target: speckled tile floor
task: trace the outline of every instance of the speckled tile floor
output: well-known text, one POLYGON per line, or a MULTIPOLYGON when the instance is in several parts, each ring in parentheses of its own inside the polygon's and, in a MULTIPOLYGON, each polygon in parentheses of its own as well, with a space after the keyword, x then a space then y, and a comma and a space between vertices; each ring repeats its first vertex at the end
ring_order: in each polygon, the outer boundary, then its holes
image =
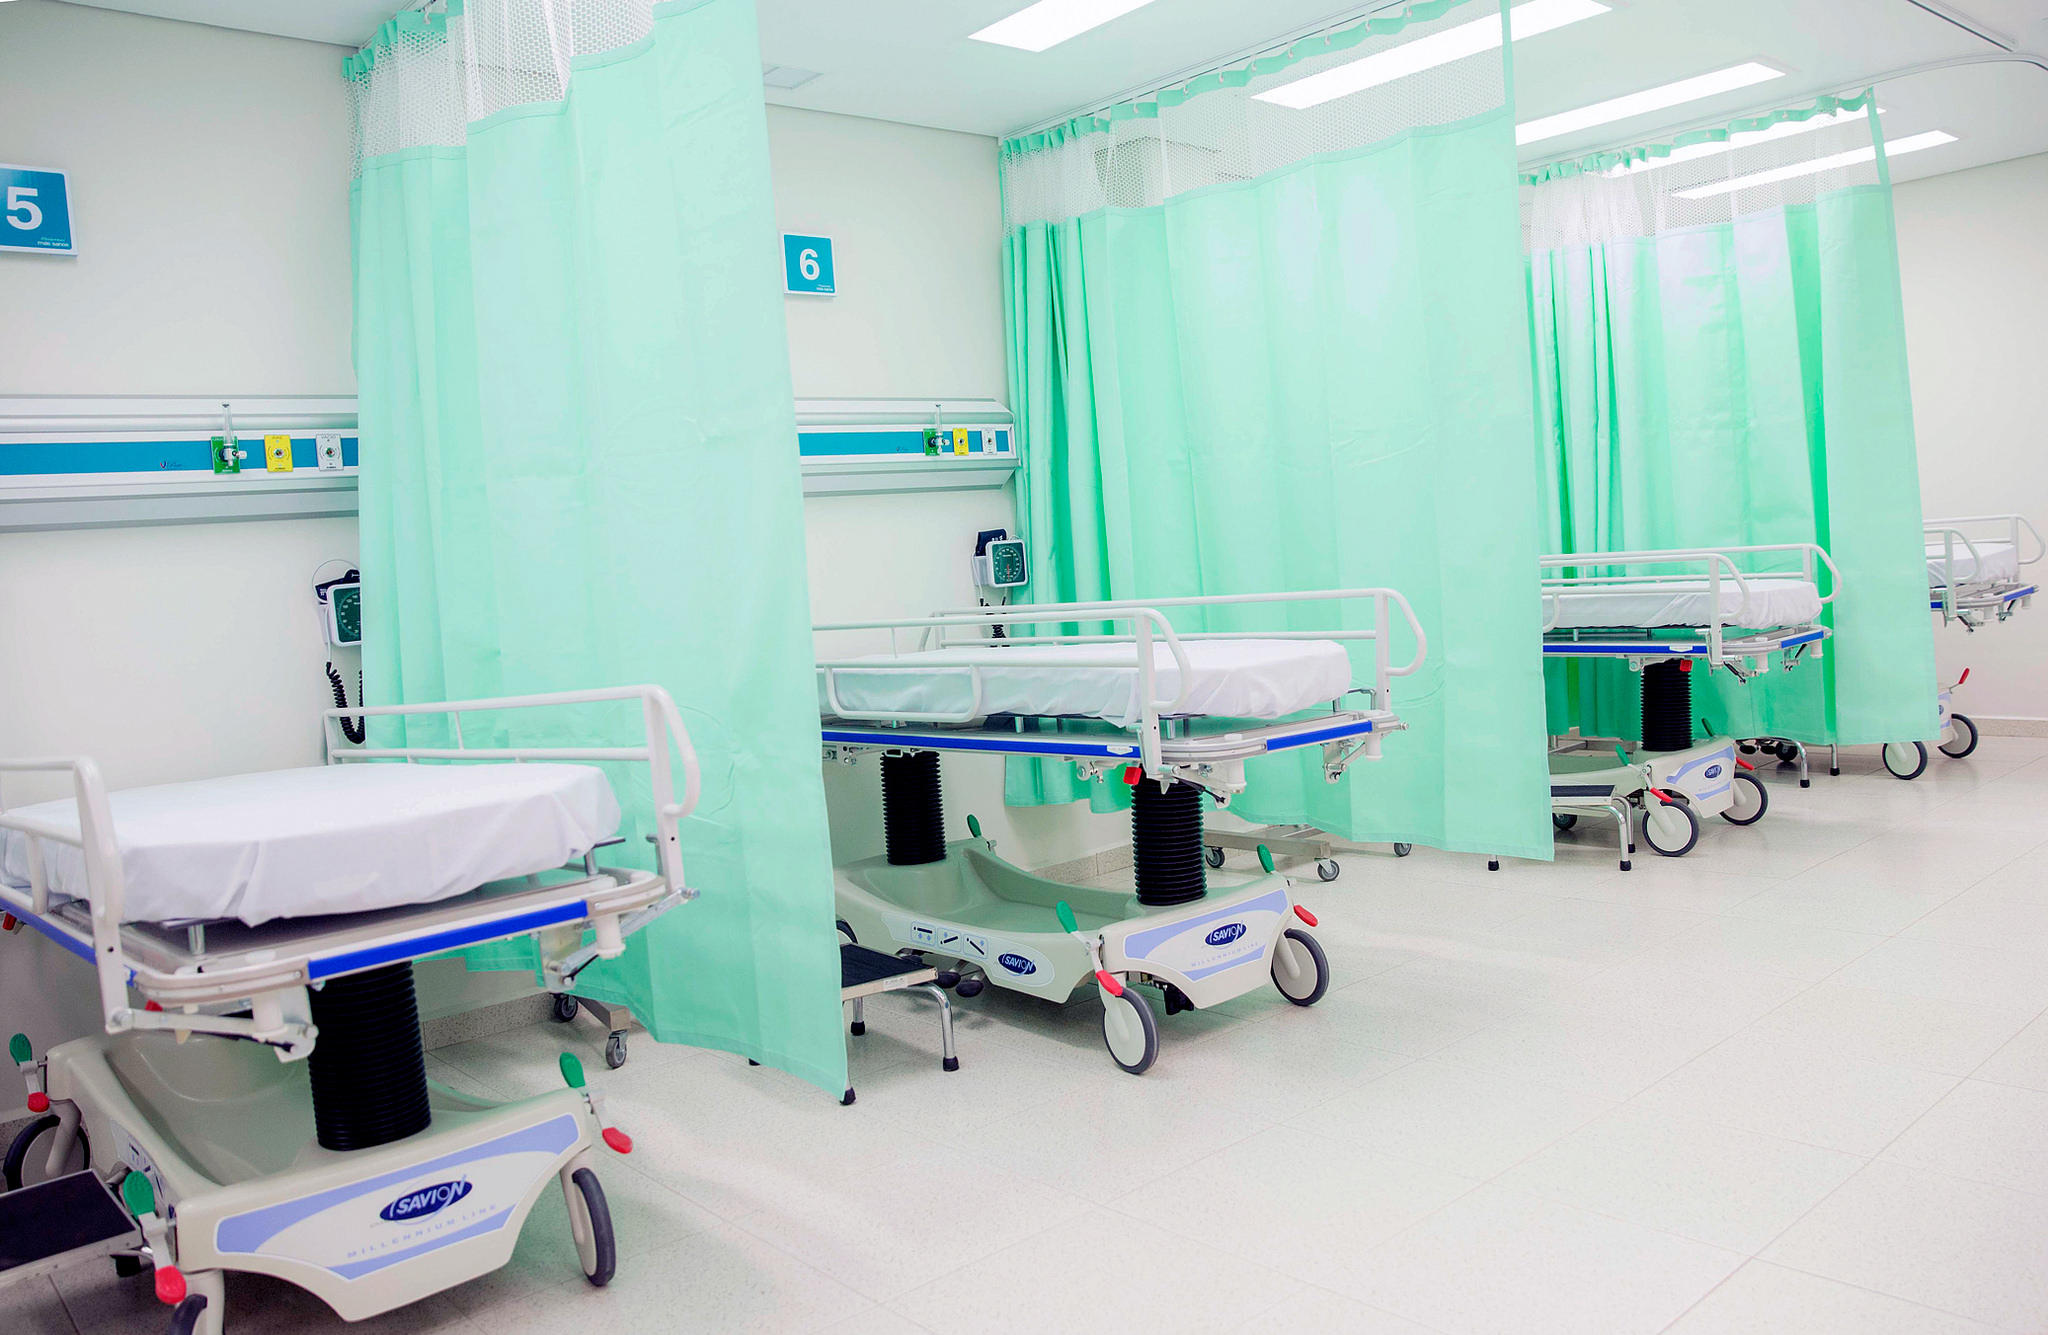
MULTIPOLYGON (((367 1325, 376 1331, 1063 1331, 1628 1332, 2041 1332, 2048 1319, 2048 741, 1987 738, 1977 755, 1901 784, 1866 750, 1804 792, 1772 773, 1772 812, 1751 830, 1712 821, 1693 855, 1618 870, 1599 830, 1565 836, 1553 865, 1367 851, 1347 856, 1339 882, 1305 886, 1336 976, 1332 994, 1308 1011, 1269 993, 1168 1021, 1158 1066, 1134 1080, 1107 1064, 1092 1002, 1057 1011, 1002 993, 960 1003, 960 1072, 942 1075, 929 1006, 898 997, 870 1004, 870 1033, 854 1042, 855 1107, 729 1056, 636 1043, 628 1067, 603 1076, 615 1120, 636 1135, 637 1153, 603 1166, 622 1246, 616 1282, 595 1292, 578 1277, 558 1197, 544 1198, 505 1271, 367 1325)), ((105 1335, 162 1328, 147 1286, 94 1265, 5 1297, 8 1335, 105 1335)), ((583 1025, 502 1033, 435 1053, 438 1078, 506 1094, 552 1086, 553 1055, 566 1040, 596 1053, 602 1034, 583 1025)), ((234 1332, 341 1330, 327 1310, 285 1285, 250 1279, 228 1290, 234 1332)))

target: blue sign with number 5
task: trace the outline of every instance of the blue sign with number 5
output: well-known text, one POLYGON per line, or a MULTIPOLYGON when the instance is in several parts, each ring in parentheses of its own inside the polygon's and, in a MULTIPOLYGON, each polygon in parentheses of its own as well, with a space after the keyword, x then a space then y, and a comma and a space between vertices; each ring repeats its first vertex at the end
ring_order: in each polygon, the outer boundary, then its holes
POLYGON ((783 238, 784 247, 786 292, 795 294, 834 295, 836 290, 831 239, 825 237, 785 234, 783 238))
POLYGON ((76 254, 68 198, 67 182, 65 173, 0 164, 0 250, 22 250, 54 254, 76 254))

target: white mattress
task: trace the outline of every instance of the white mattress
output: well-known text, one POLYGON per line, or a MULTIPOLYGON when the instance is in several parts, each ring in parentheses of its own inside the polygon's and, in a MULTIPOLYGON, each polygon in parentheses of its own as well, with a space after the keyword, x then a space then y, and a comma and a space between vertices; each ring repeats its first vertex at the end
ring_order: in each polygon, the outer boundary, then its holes
MULTIPOLYGON (((236 918, 253 925, 277 918, 358 912, 433 901, 464 893, 486 883, 561 867, 617 831, 622 813, 605 775, 593 766, 566 764, 468 764, 430 765, 359 763, 279 771, 114 792, 108 800, 125 880, 124 922, 236 918)), ((83 854, 74 846, 42 841, 52 892, 73 898, 87 897, 83 854)), ((27 834, 0 829, 0 875, 16 886, 27 885, 27 834)), ((17 809, 15 813, 77 829, 76 805, 70 799, 17 809)))
POLYGON ((1926 548, 1930 587, 1936 589, 1945 587, 1948 570, 1952 568, 1960 583, 1993 583, 2016 582, 2019 578, 2020 565, 2017 546, 2013 543, 1973 541, 1977 556, 1973 559, 1970 549, 1958 542, 1954 545, 1952 561, 1944 559, 1946 549, 1941 541, 1929 539, 1926 548))
MULTIPOLYGON (((1012 644, 1008 646, 966 646, 894 656, 880 655, 858 661, 887 665, 887 671, 837 668, 834 679, 840 705, 847 710, 892 715, 960 715, 972 706, 972 681, 963 660, 1000 656, 997 665, 981 667, 983 690, 980 713, 1097 718, 1125 727, 1135 726, 1141 716, 1134 646, 1012 644), (1129 656, 1124 665, 1089 665, 1120 650, 1129 656)), ((1336 699, 1351 688, 1351 663, 1342 643, 1325 640, 1226 639, 1182 641, 1192 677, 1187 698, 1174 713, 1182 715, 1271 720, 1336 699)), ((1167 645, 1155 643, 1155 695, 1168 700, 1180 691, 1180 671, 1167 645)), ((831 714, 822 670, 819 683, 821 713, 831 714)))
POLYGON ((1721 581, 1717 610, 1708 580, 1621 582, 1544 593, 1545 623, 1555 629, 1702 627, 1716 625, 1761 629, 1806 625, 1819 619, 1823 607, 1815 584, 1799 578, 1746 576, 1748 599, 1731 579, 1721 581))

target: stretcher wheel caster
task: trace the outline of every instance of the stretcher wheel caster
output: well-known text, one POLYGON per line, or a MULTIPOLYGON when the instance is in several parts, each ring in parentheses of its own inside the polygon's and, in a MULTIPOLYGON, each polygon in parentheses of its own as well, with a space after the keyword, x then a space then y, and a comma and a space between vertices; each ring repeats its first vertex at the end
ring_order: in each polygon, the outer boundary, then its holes
POLYGON ((1104 1042, 1113 1060, 1124 1072, 1135 1075, 1143 1074, 1155 1062, 1159 1049, 1159 1036, 1157 1022, 1149 1006, 1133 988, 1127 987, 1119 996, 1102 993, 1104 1042))
MULTIPOLYGON (((47 1144, 40 1151, 35 1147, 45 1134, 54 1134, 61 1123, 56 1113, 48 1113, 30 1122, 18 1132, 5 1153, 4 1164, 0 1164, 0 1176, 4 1176, 4 1191, 14 1191, 43 1179, 43 1166, 46 1162, 47 1144)), ((81 1127, 76 1134, 76 1144, 64 1167, 65 1172, 80 1171, 90 1165, 90 1151, 85 1133, 81 1127)))
POLYGON ((576 1017, 580 1010, 580 1002, 574 995, 563 993, 553 996, 551 1017, 557 1023, 568 1023, 576 1017))
POLYGON ((1972 718, 1960 713, 1952 713, 1950 717, 1954 736, 1950 742, 1941 743, 1939 748, 1944 755, 1953 759, 1961 759, 1973 753, 1979 742, 1979 731, 1972 718))
POLYGON ((1326 994, 1329 983, 1329 970, 1326 956, 1320 945, 1310 934, 1297 928, 1289 928, 1276 944, 1271 973, 1276 987, 1292 1004, 1304 1007, 1313 1005, 1326 994))
POLYGON ((608 1037, 604 1051, 604 1058, 608 1068, 617 1069, 626 1064, 628 1056, 625 1034, 615 1032, 608 1037))
POLYGON ((1568 813, 1553 813, 1552 818, 1554 829, 1559 832, 1569 831, 1577 825, 1578 818, 1576 814, 1568 813))
POLYGON ((1919 742, 1905 743, 1889 743, 1884 745, 1882 752, 1884 766, 1894 777, 1908 781, 1918 778, 1925 770, 1929 759, 1926 744, 1919 742))
POLYGON ((144 1266, 139 1256, 114 1256, 113 1261, 115 1276, 120 1279, 131 1279, 140 1276, 143 1272, 144 1266))
POLYGON ((962 998, 972 998, 979 995, 985 988, 986 984, 985 978, 977 976, 962 977, 955 989, 956 995, 962 998))
POLYGON ((1739 826, 1751 825, 1761 819, 1768 809, 1768 793, 1763 783, 1752 774, 1738 771, 1733 780, 1734 801, 1729 809, 1721 813, 1724 820, 1739 826))
POLYGON ((168 1335, 193 1335, 198 1329, 209 1300, 201 1294, 188 1294, 173 1310, 167 1327, 168 1335))
POLYGON ((1489 859, 1487 869, 1491 872, 1496 872, 1500 871, 1501 867, 1500 861, 1496 858, 1489 859))
POLYGON ((583 1214, 587 1223, 587 1237, 576 1239, 580 1265, 588 1282, 595 1287, 603 1287, 614 1277, 616 1266, 615 1234, 606 1196, 594 1170, 580 1167, 571 1174, 571 1184, 580 1196, 583 1214))
POLYGON ((1412 854, 1414 847, 1412 843, 1397 842, 1392 845, 1396 858, 1406 857, 1412 854))
POLYGON ((1206 846, 1204 850, 1204 860, 1207 866, 1213 869, 1221 868, 1225 862, 1225 850, 1217 846, 1206 846))
POLYGON ((1697 842, 1700 831, 1699 819, 1688 803, 1681 801, 1655 801, 1644 810, 1642 831, 1644 840, 1656 852, 1665 857, 1678 857, 1690 852, 1697 842))
POLYGON ((1171 984, 1167 984, 1161 989, 1167 1016, 1195 1010, 1195 1006, 1182 990, 1171 984))
POLYGON ((1339 863, 1333 859, 1319 859, 1316 864, 1318 878, 1324 882, 1333 882, 1338 878, 1341 869, 1339 863))
POLYGON ((852 1088, 848 1088, 844 1093, 840 1101, 841 1106, 852 1106, 855 1102, 856 1097, 855 1092, 852 1088))

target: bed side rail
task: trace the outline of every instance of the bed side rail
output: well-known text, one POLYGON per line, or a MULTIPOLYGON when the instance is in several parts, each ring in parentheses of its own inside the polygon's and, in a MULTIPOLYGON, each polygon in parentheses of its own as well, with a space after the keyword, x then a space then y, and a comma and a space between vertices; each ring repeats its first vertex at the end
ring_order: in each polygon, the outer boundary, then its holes
MULTIPOLYGON (((672 698, 658 686, 640 686, 500 698, 325 710, 323 716, 329 763, 385 759, 496 761, 629 761, 650 766, 657 828, 656 842, 666 898, 677 900, 691 896, 683 878, 677 824, 696 808, 701 790, 698 759, 672 698), (513 748, 468 747, 461 742, 460 717, 463 713, 597 703, 636 700, 641 706, 642 745, 621 747, 513 748), (457 745, 452 748, 343 746, 338 720, 369 715, 437 715, 453 716, 457 745), (681 766, 682 797, 675 796, 677 759, 681 766)), ((0 780, 10 773, 67 773, 79 819, 76 830, 8 810, 0 786, 0 827, 32 836, 22 842, 29 885, 25 893, 0 884, 0 904, 17 907, 47 923, 51 894, 42 846, 44 840, 79 848, 83 855, 92 950, 106 1028, 110 1034, 132 1029, 191 1030, 257 1039, 277 1045, 289 1060, 310 1050, 310 1029, 297 1001, 275 992, 251 998, 251 1017, 176 1015, 132 1007, 128 989, 135 970, 122 942, 126 883, 105 784, 97 765, 86 757, 0 758, 0 780)), ((623 929, 615 915, 595 921, 600 955, 623 951, 623 929)))
POLYGON ((908 651, 968 647, 975 651, 946 665, 966 674, 970 696, 965 710, 938 714, 908 714, 853 710, 843 705, 838 692, 839 676, 894 671, 932 671, 930 664, 894 666, 869 659, 820 658, 816 665, 828 713, 847 720, 917 723, 967 723, 984 715, 982 668, 998 665, 1009 646, 1058 644, 1101 646, 1101 655, 1072 659, 1073 666, 1132 667, 1138 676, 1140 749, 1147 774, 1160 768, 1159 719, 1180 709, 1193 683, 1185 642, 1216 639, 1308 639, 1371 642, 1374 646, 1373 706, 1391 711, 1391 678, 1415 674, 1427 658, 1427 636, 1404 595, 1388 587, 1181 597, 1159 599, 1027 604, 943 611, 927 616, 873 621, 815 624, 814 634, 889 631, 891 656, 906 652, 900 636, 907 631, 920 632, 908 651), (1363 602, 1372 607, 1372 626, 1314 630, 1187 632, 1176 630, 1164 609, 1287 604, 1307 602, 1363 602), (985 637, 991 626, 1072 624, 1107 621, 1111 634, 1036 634, 1012 642, 985 637), (1392 664, 1389 633, 1393 611, 1398 611, 1416 643, 1407 663, 1392 664), (1164 644, 1178 671, 1179 690, 1167 697, 1159 686, 1155 644, 1164 644))
POLYGON ((501 762, 620 762, 646 764, 650 771, 660 871, 671 889, 688 894, 683 880, 678 825, 695 811, 702 793, 699 759, 672 697, 660 686, 644 685, 454 701, 337 708, 322 711, 323 735, 328 764, 375 760, 501 762), (640 702, 642 736, 638 745, 613 747, 487 747, 467 745, 462 730, 463 714, 574 706, 617 701, 640 702), (379 717, 447 717, 456 744, 452 747, 382 747, 349 745, 340 728, 344 719, 379 717), (675 794, 678 758, 682 785, 680 800, 675 794))
MULTIPOLYGON (((1540 572, 1575 570, 1580 567, 1678 566, 1684 569, 1632 574, 1542 574, 1540 582, 1544 594, 1558 594, 1610 584, 1672 583, 1697 581, 1703 574, 1707 582, 1710 606, 1717 610, 1722 607, 1721 593, 1724 582, 1731 584, 1745 608, 1750 600, 1749 578, 1779 573, 1743 569, 1737 557, 1757 557, 1790 553, 1800 557, 1799 577, 1820 588, 1819 573, 1824 567, 1829 577, 1826 590, 1819 599, 1823 606, 1833 601, 1841 589, 1841 573, 1824 548, 1810 542, 1710 547, 1586 552, 1540 556, 1540 572)), ((1712 624, 1699 628, 1709 642, 1709 661, 1719 667, 1726 659, 1722 649, 1723 623, 1717 615, 1712 624)), ((1542 630, 1546 634, 1556 629, 1558 599, 1548 599, 1542 630)))
POLYGON ((129 1014, 128 983, 132 972, 121 946, 120 928, 125 904, 125 884, 104 782, 95 761, 85 757, 48 757, 9 759, 0 756, 0 778, 11 773, 67 773, 79 819, 76 831, 9 811, 0 786, 0 826, 31 836, 23 841, 29 885, 27 909, 40 920, 48 913, 50 892, 42 845, 45 840, 81 849, 87 877, 94 966, 109 1032, 116 1030, 116 1016, 129 1014))
POLYGON ((1995 589, 2001 582, 1983 577, 1984 559, 1976 543, 2004 542, 2014 549, 2019 567, 2039 563, 2048 553, 2048 542, 2028 519, 2016 513, 1929 519, 1923 523, 1923 541, 1940 541, 1941 587, 1939 606, 1945 621, 1956 617, 1959 584, 1965 600, 1995 589), (1971 578, 1959 581, 1955 575, 1958 544, 1969 559, 1971 578))

